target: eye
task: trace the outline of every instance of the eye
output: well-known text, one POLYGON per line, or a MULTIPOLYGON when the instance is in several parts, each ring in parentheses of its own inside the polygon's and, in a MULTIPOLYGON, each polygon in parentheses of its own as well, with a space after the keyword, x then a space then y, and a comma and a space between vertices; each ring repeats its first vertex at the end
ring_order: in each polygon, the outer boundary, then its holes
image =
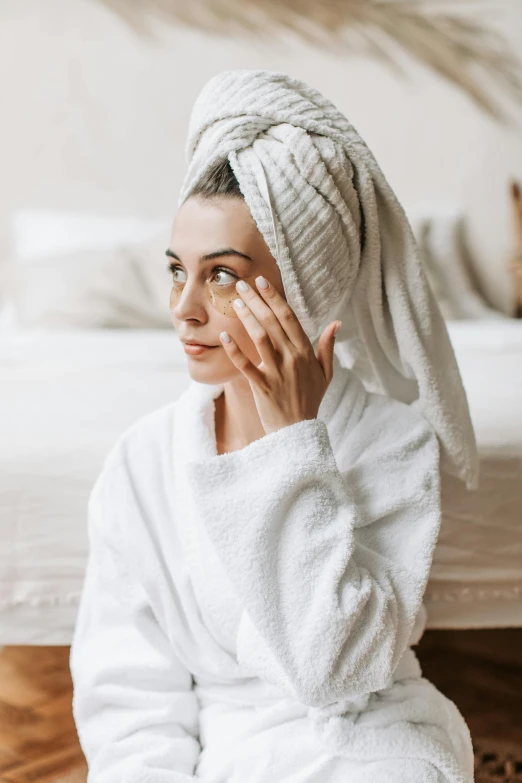
MULTIPOLYGON (((210 276, 215 278, 218 286, 223 287, 233 284, 239 277, 229 270, 223 267, 214 267, 210 276), (228 275, 230 279, 223 279, 228 275)), ((178 274, 180 271, 183 275, 185 273, 181 266, 172 263, 168 263, 166 268, 172 275, 173 283, 178 284, 182 284, 186 282, 186 280, 180 280, 178 274)))
POLYGON ((213 271, 217 271, 216 279, 218 285, 224 286, 229 285, 233 283, 239 278, 233 273, 221 267, 215 267, 213 271), (223 280, 223 275, 227 275, 233 279, 231 280, 223 280), (217 280, 218 276, 221 276, 221 282, 217 280))
POLYGON ((184 282, 186 281, 181 281, 175 277, 178 271, 184 272, 180 266, 172 264, 173 263, 168 263, 166 268, 168 272, 172 274, 173 282, 176 283, 184 282))

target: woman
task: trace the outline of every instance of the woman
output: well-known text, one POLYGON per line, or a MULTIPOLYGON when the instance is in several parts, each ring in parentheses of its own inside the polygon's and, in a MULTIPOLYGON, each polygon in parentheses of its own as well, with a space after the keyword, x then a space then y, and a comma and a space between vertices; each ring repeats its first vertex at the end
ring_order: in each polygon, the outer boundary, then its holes
POLYGON ((140 419, 121 438, 108 456, 89 500, 90 553, 71 651, 75 721, 89 767, 88 783, 185 783, 197 779, 218 783, 466 783, 473 781, 473 757, 470 733, 457 707, 424 678, 412 648, 424 631, 426 616, 422 601, 440 525, 440 469, 455 473, 471 488, 477 484, 477 453, 465 395, 444 323, 425 279, 406 217, 368 148, 348 121, 318 92, 287 75, 265 71, 229 71, 212 78, 198 97, 191 118, 187 148, 189 164, 168 249, 173 323, 185 347, 191 383, 178 400, 140 419))

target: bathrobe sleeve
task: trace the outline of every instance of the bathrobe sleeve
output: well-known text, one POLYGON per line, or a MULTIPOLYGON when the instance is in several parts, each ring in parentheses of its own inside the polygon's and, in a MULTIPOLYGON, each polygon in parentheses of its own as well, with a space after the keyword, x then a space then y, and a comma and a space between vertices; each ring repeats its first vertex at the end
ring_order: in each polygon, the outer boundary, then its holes
POLYGON ((304 704, 319 707, 387 687, 413 630, 427 582, 440 525, 439 440, 427 420, 404 404, 379 395, 370 395, 358 423, 344 435, 343 470, 338 467, 326 424, 320 419, 304 420, 269 434, 236 451, 189 463, 186 468, 198 511, 243 606, 237 637, 237 660, 245 673, 264 679, 304 704))
POLYGON ((156 620, 142 588, 132 577, 121 554, 123 542, 114 542, 102 529, 90 506, 89 517, 90 550, 71 648, 70 665, 73 682, 73 713, 79 738, 89 768, 88 783, 188 783, 197 779, 193 774, 200 751, 198 735, 198 704, 192 686, 192 676, 176 656, 156 620))

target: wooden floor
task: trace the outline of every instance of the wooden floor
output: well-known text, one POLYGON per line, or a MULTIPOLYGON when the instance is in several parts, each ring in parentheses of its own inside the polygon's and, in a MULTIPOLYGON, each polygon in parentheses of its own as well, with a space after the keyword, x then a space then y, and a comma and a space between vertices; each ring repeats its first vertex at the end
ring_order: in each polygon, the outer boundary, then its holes
POLYGON ((86 780, 86 765, 78 740, 71 709, 72 687, 69 666, 69 647, 4 647, 0 652, 0 783, 51 783, 80 783, 86 780))
MULTIPOLYGON (((522 780, 522 629, 503 629, 498 631, 427 631, 416 649, 424 674, 458 705, 469 725, 478 757, 489 753, 476 777, 477 782, 517 783, 522 780)), ((0 783, 86 783, 86 765, 78 740, 71 710, 72 687, 68 663, 69 647, 7 647, 0 650, 0 783)))

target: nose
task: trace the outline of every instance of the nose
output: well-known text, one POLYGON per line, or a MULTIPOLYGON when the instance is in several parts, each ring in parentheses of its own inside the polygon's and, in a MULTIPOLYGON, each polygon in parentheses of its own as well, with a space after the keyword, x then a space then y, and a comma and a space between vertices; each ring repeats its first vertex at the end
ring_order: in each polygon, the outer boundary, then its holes
POLYGON ((170 301, 170 309, 173 316, 179 320, 186 320, 191 318, 195 318, 199 320, 205 320, 207 316, 205 291, 204 286, 195 281, 191 284, 186 282, 183 286, 173 286, 171 290, 170 301))

